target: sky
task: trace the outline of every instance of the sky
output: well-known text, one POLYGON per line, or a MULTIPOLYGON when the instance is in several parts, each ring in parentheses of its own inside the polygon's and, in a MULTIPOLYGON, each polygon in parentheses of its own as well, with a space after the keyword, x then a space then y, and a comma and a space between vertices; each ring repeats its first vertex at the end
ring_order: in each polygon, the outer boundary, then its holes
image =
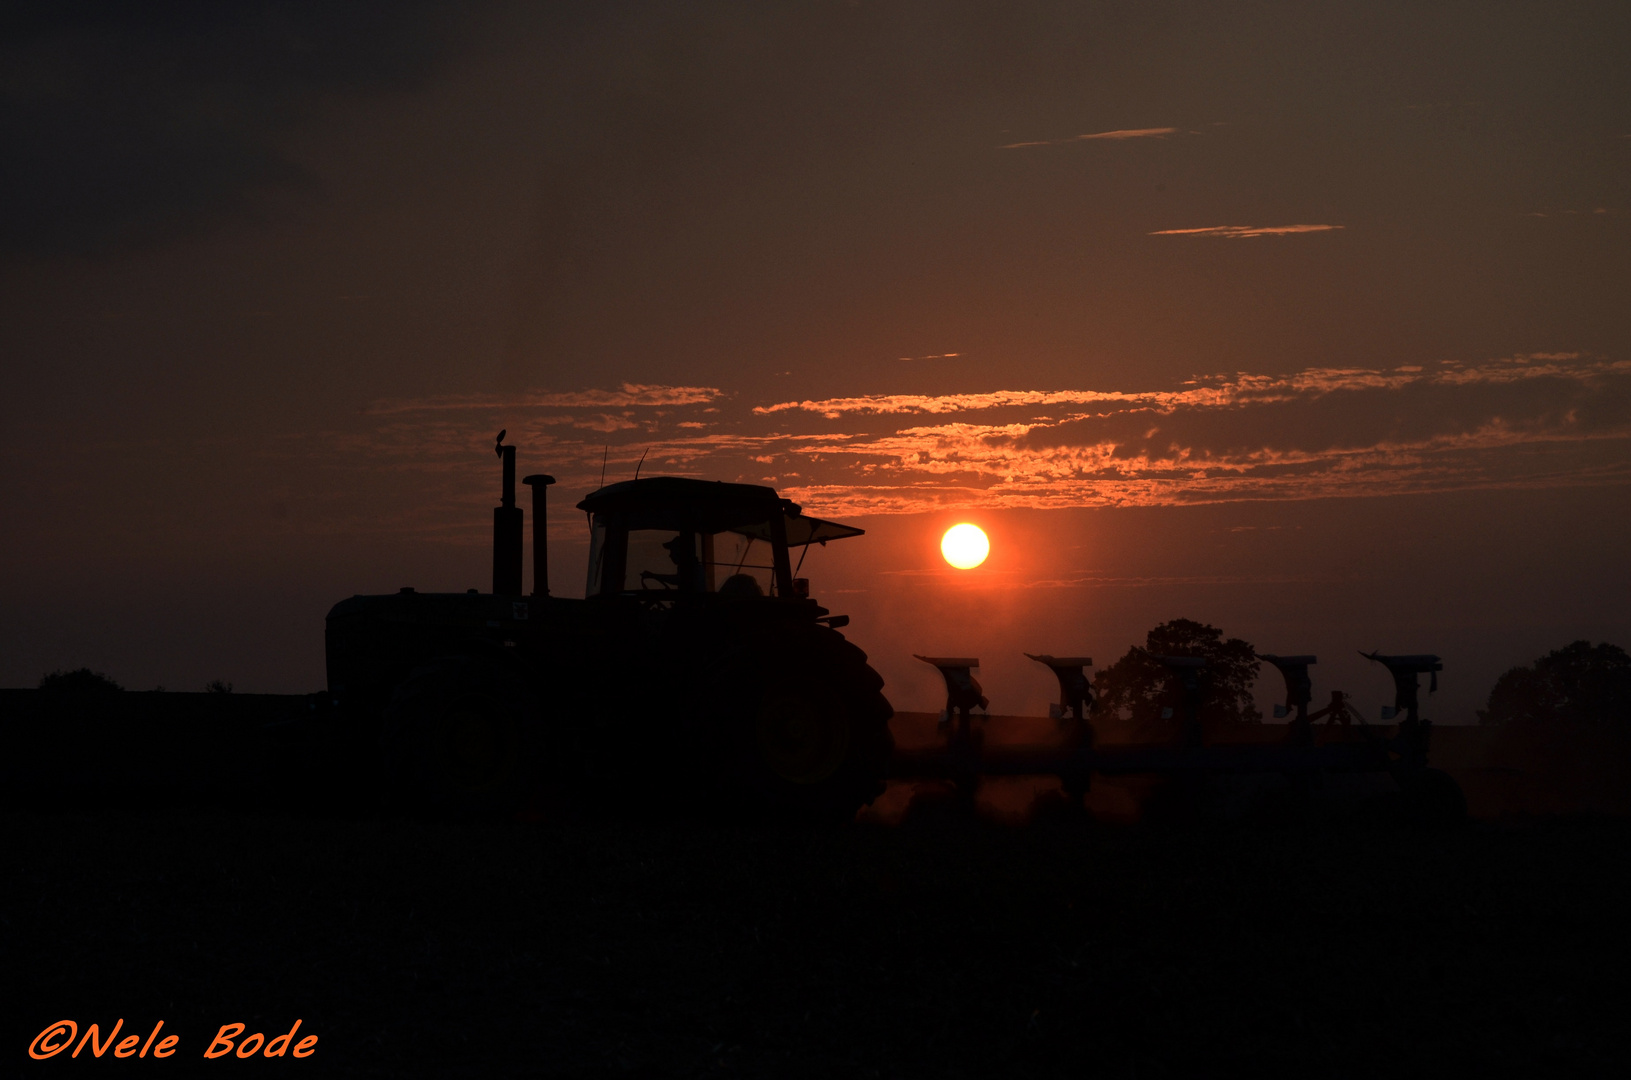
POLYGON ((812 587, 873 658, 898 709, 937 708, 936 676, 911 653, 978 655, 995 711, 1042 712, 1052 683, 1022 651, 1116 658, 1160 620, 1196 617, 1270 652, 1321 654, 1314 682, 1380 705, 1389 683, 1354 651, 1439 652, 1447 668, 1430 717, 1470 723, 1499 672, 1580 637, 1631 645, 1631 303, 1631 10, 1622 4, 1156 3, 281 3, 28 4, 8 6, 0 31, 0 685, 32 686, 45 671, 89 664, 130 687, 300 692, 322 687, 322 615, 351 593, 487 587, 496 431, 507 428, 524 472, 553 472, 555 591, 580 594, 587 528, 570 506, 600 482, 658 473, 772 484, 808 509, 869 530, 810 556, 812 587), (977 571, 953 572, 936 553, 944 527, 966 519, 992 534, 993 556, 977 571))

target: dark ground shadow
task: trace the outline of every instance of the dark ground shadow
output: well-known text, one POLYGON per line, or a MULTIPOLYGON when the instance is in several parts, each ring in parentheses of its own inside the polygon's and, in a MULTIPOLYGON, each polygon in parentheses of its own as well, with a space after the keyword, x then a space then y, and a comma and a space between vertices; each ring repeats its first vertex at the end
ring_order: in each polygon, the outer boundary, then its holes
MULTIPOLYGON (((640 813, 541 812, 511 820, 460 824, 388 816, 322 793, 347 789, 327 750, 243 698, 241 725, 210 730, 212 769, 189 779, 190 762, 145 761, 133 774, 139 728, 58 752, 50 767, 71 784, 11 784, 0 823, 6 887, 0 891, 0 970, 17 993, 5 1014, 5 1074, 32 1077, 98 1062, 28 1059, 29 1042, 57 1019, 145 1034, 160 1020, 180 1041, 171 1060, 137 1059, 117 1068, 165 1075, 297 1069, 307 1076, 1203 1077, 1233 1075, 1617 1075, 1624 1063, 1624 913, 1631 908, 1631 821, 1583 814, 1423 831, 1360 815, 1157 815, 1137 826, 1065 803, 1053 790, 1018 788, 1019 819, 922 790, 896 824, 814 829, 677 816, 659 804, 640 813), (308 1060, 205 1061, 201 1056, 222 1024, 273 1037, 297 1021, 320 1041, 308 1060)), ((48 775, 12 757, 10 778, 48 775)))
POLYGON ((314 1076, 1219 1076, 1241 1072, 1370 1077, 1386 1073, 1608 1075, 1623 1061, 1624 978, 1616 945, 1631 892, 1626 822, 1590 818, 1441 832, 1329 827, 1289 829, 1106 827, 1044 820, 1020 829, 964 817, 924 827, 797 830, 660 821, 450 825, 409 821, 274 817, 194 811, 139 816, 11 813, 0 818, 9 884, 0 903, 8 981, 27 992, 7 1013, 8 1070, 29 1077, 64 1063, 26 1060, 28 1040, 58 1018, 147 1031, 160 1019, 182 1040, 167 1075, 195 1068, 221 1024, 278 1034, 297 1020, 321 1041, 302 1069, 314 1076))

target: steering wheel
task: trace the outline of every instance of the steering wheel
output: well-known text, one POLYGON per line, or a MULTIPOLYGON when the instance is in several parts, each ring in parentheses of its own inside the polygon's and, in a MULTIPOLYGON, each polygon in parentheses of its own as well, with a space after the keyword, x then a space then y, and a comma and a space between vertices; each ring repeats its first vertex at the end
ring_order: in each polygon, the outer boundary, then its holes
POLYGON ((660 583, 664 590, 673 590, 677 584, 677 575, 663 575, 647 569, 640 572, 641 589, 645 590, 649 588, 645 582, 654 580, 660 583))

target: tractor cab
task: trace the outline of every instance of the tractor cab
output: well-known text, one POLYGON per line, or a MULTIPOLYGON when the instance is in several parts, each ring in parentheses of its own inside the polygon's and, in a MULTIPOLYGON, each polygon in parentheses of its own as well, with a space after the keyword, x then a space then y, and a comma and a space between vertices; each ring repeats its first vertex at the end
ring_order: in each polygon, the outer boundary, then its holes
POLYGON ((586 597, 632 596, 661 601, 699 599, 710 596, 726 599, 774 598, 808 600, 808 580, 796 576, 810 545, 861 535, 864 530, 804 515, 799 506, 767 487, 672 477, 655 477, 612 484, 593 492, 577 505, 591 518, 591 539, 586 597), (792 560, 792 549, 798 549, 798 563, 792 560))

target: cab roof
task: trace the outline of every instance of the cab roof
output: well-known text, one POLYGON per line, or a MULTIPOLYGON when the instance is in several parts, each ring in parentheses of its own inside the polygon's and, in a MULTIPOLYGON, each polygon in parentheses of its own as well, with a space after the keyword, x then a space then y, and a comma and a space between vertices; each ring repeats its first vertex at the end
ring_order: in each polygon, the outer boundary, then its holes
POLYGON ((684 477, 659 476, 614 483, 590 493, 578 505, 578 509, 595 514, 622 510, 652 508, 660 506, 723 509, 746 507, 765 510, 782 503, 796 513, 798 506, 779 497, 774 489, 764 486, 701 480, 684 477))
POLYGON ((768 541, 771 537, 769 523, 774 514, 783 513, 789 546, 799 546, 862 535, 865 530, 804 515, 799 505, 779 496, 774 489, 764 486, 701 480, 692 478, 659 476, 620 482, 600 488, 584 498, 576 507, 588 513, 623 518, 630 528, 683 528, 701 532, 733 532, 768 541))

